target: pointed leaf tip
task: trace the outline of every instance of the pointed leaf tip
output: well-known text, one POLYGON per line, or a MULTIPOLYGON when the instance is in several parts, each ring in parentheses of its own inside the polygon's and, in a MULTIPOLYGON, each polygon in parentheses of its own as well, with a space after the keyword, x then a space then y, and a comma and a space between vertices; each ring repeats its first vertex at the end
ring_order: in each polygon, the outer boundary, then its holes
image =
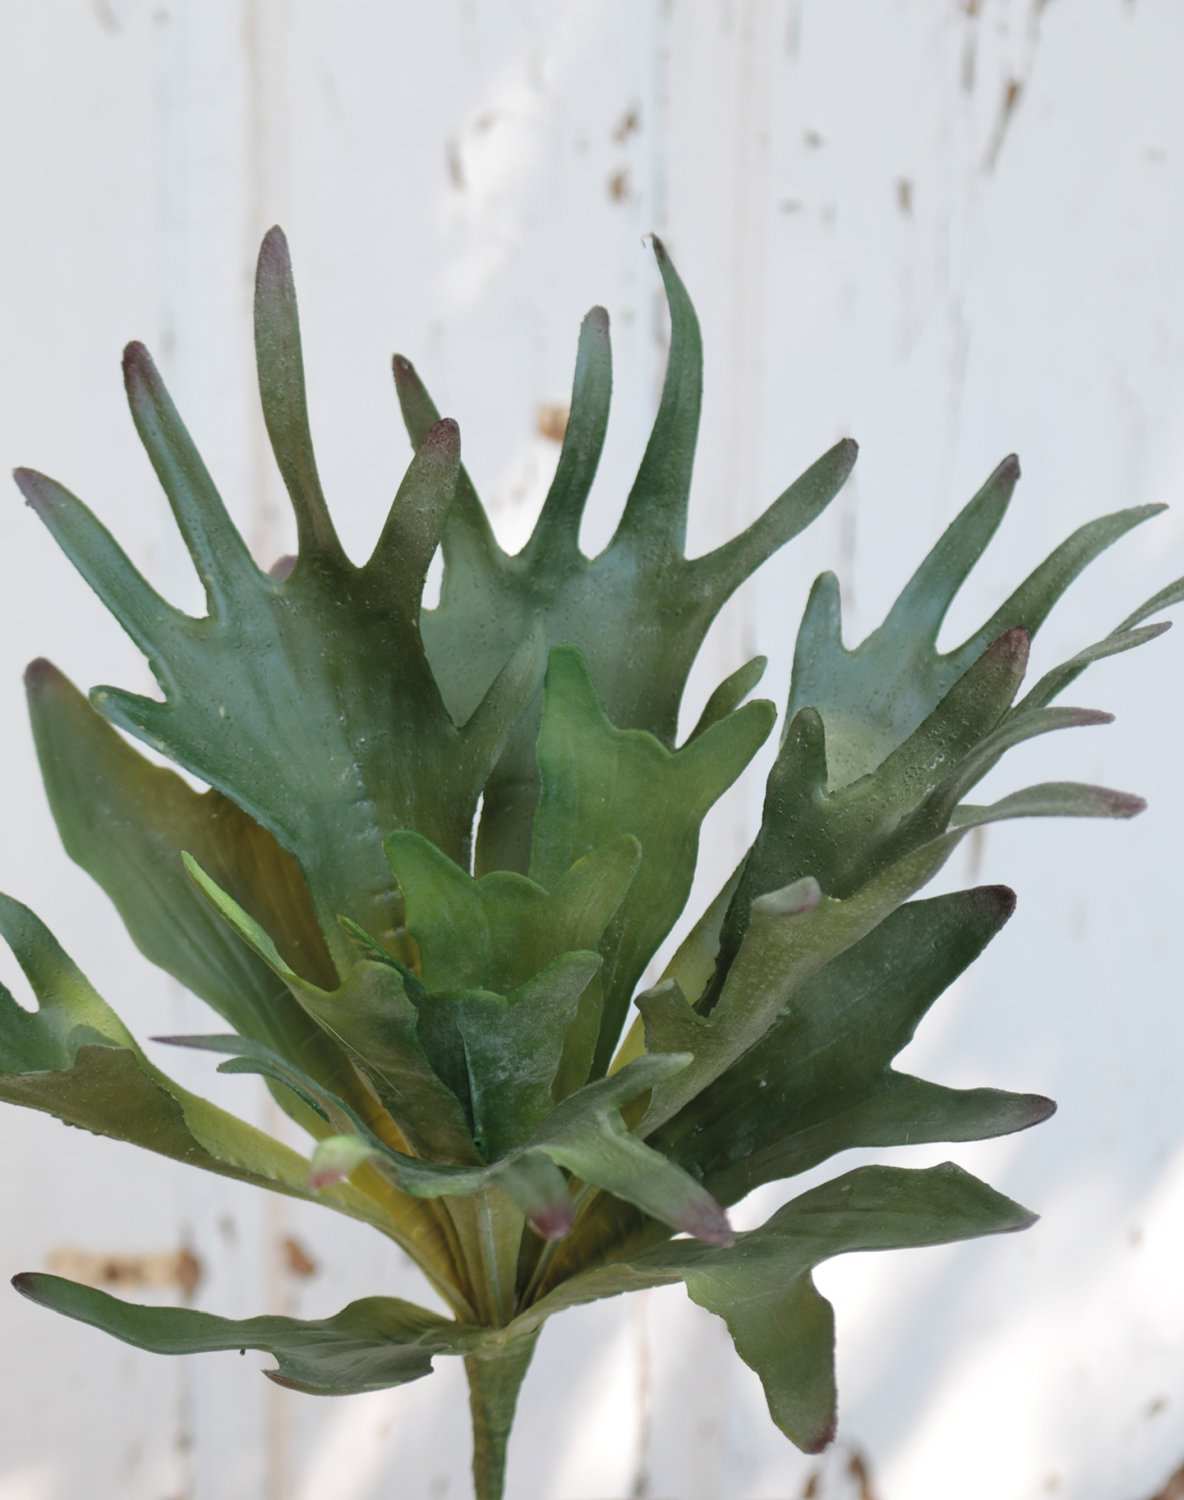
POLYGON ((45 475, 36 470, 21 466, 12 471, 14 479, 26 502, 34 511, 39 513, 48 507, 50 500, 44 487, 52 483, 45 475))
POLYGON ((761 896, 752 904, 767 914, 775 917, 807 914, 818 906, 822 899, 822 892, 816 878, 807 876, 789 885, 761 896))
POLYGON ((420 448, 439 452, 442 457, 453 458, 459 452, 460 440, 460 430, 457 421, 450 417, 444 417, 435 423, 426 436, 420 448))
POLYGON ((610 319, 608 311, 602 305, 594 305, 585 316, 584 325, 591 330, 602 336, 607 337, 610 327, 610 319))
POLYGON ((735 1244, 735 1234, 725 1211, 716 1204, 701 1204, 682 1219, 677 1227, 703 1243, 720 1248, 729 1248, 735 1244))
POLYGON ((123 350, 122 365, 125 383, 130 392, 133 386, 141 386, 155 374, 155 364, 149 351, 141 341, 136 340, 128 343, 123 350))
POLYGON ((1006 630, 999 636, 994 645, 1001 655, 1008 657, 1019 667, 1026 667, 1031 645, 1031 632, 1027 627, 1018 625, 1006 630))
POLYGON ((812 1456, 823 1453, 833 1442, 837 1433, 837 1410, 831 1414, 827 1423, 815 1434, 803 1433, 801 1437, 794 1440, 804 1454, 812 1456))
POLYGON ((574 1223, 574 1204, 569 1200, 566 1204, 560 1203, 529 1216, 530 1227, 542 1238, 548 1240, 556 1240, 565 1237, 570 1231, 574 1223))
POLYGON ((64 682, 64 676, 48 658, 40 657, 29 663, 25 670, 23 681, 30 694, 64 682))
POLYGON ((974 893, 987 909, 998 914, 1002 922, 1006 922, 1014 913, 1017 903, 1016 891, 1002 884, 979 887, 974 893))
POLYGON ((278 224, 272 226, 265 234, 261 243, 259 258, 260 267, 266 262, 278 268, 290 266, 290 250, 286 235, 278 224))

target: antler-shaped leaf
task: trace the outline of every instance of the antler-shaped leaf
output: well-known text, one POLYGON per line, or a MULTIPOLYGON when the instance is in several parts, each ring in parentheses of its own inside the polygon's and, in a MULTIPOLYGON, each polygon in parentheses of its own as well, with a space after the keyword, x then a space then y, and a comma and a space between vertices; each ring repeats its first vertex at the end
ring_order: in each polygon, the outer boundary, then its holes
POLYGON ((604 1008, 592 1073, 603 1072, 615 1047, 634 987, 651 956, 683 910, 693 879, 700 825, 708 810, 744 769, 767 736, 775 717, 771 704, 758 700, 725 714, 674 751, 646 731, 622 729, 610 722, 585 663, 573 647, 554 648, 546 677, 546 697, 538 745, 542 793, 534 828, 530 875, 549 888, 574 861, 629 831, 641 842, 641 865, 605 937, 604 1008))
POLYGON ((285 579, 265 575, 253 564, 145 351, 133 346, 125 366, 133 415, 207 589, 209 616, 195 621, 166 603, 146 583, 102 525, 61 485, 29 470, 17 471, 21 489, 68 555, 148 657, 165 694, 164 703, 105 687, 93 699, 103 713, 223 792, 297 857, 305 873, 328 943, 343 953, 335 915, 345 911, 389 944, 399 927, 398 900, 380 842, 395 827, 414 826, 456 858, 465 859, 476 802, 512 724, 534 692, 538 669, 531 645, 521 648, 458 728, 441 699, 418 632, 423 581, 456 485, 460 449, 455 423, 442 421, 425 433, 372 556, 361 568, 346 559, 329 523, 312 458, 290 267, 284 237, 274 230, 264 242, 257 285, 256 320, 261 392, 268 426, 296 513, 301 549, 295 568, 285 579), (430 783, 418 773, 424 762, 434 766, 430 783))
MULTIPOLYGON (((487 992, 439 996, 411 991, 421 1008, 416 1043, 463 1105, 484 1147, 484 1160, 470 1166, 410 1157, 381 1140, 350 1106, 273 1050, 239 1037, 169 1038, 173 1042, 229 1055, 218 1071, 258 1073, 288 1087, 324 1117, 338 1142, 330 1147, 335 1169, 370 1160, 400 1191, 418 1197, 467 1197, 496 1185, 513 1198, 541 1232, 565 1232, 570 1223, 563 1179, 540 1171, 539 1156, 677 1228, 719 1241, 731 1237, 724 1214, 697 1182, 627 1132, 619 1112, 688 1064, 686 1056, 644 1058, 550 1108, 550 1080, 558 1070, 566 1024, 571 1025, 578 999, 600 961, 595 954, 564 954, 508 998, 487 992), (539 1030, 540 1011, 553 1023, 539 1030), (522 1019, 512 1016, 520 1005, 526 1008, 522 1019)), ((283 974, 283 961, 250 917, 191 864, 203 892, 259 955, 283 974)))
POLYGON ((918 1023, 940 995, 980 953, 1011 915, 1016 899, 1006 887, 985 887, 905 904, 799 988, 762 1038, 650 1139, 654 1146, 692 1170, 722 1202, 732 1204, 763 1183, 795 1175, 844 1150, 856 1147, 983 1139, 1024 1129, 1050 1116, 1055 1106, 1045 1097, 988 1089, 952 1089, 895 1071, 890 1062, 912 1038, 918 1023))
POLYGON ((735 1245, 722 1251, 683 1240, 622 1257, 609 1264, 571 1277, 524 1312, 510 1327, 528 1332, 558 1310, 618 1294, 683 1281, 692 1300, 724 1319, 740 1356, 760 1376, 774 1423, 805 1452, 819 1452, 833 1438, 836 1413, 833 1310, 814 1285, 811 1272, 823 1261, 844 1253, 931 1245, 1027 1228, 1035 1216, 950 1163, 923 1172, 874 1166, 855 1170, 788 1203, 758 1230, 737 1236, 735 1245))
MULTIPOLYGON (((147 1059, 130 1034, 45 927, 27 908, 8 897, 0 897, 0 930, 27 975, 40 1005, 36 1012, 25 1011, 6 990, 0 990, 0 1097, 45 1111, 93 1133, 123 1140, 204 1169, 301 1198, 316 1198, 307 1182, 307 1165, 297 1153, 249 1125, 177 1085, 147 1059)), ((329 1206, 370 1223, 417 1251, 429 1269, 442 1248, 430 1219, 413 1213, 393 1222, 380 1204, 353 1187, 342 1187, 327 1196, 329 1206)))
MULTIPOLYGON (((798 636, 786 724, 805 706, 819 712, 826 726, 830 786, 841 787, 872 771, 919 726, 990 645, 1010 630, 1021 629, 1032 637, 1066 589, 1091 562, 1129 530, 1165 509, 1160 505, 1145 505, 1102 517, 1081 527, 1060 545, 964 643, 947 654, 937 653, 936 638, 952 601, 1004 518, 1021 471, 1014 455, 1004 460, 949 527, 908 582, 883 623, 854 650, 843 646, 838 581, 830 572, 815 581, 798 636)), ((1171 601, 1166 590, 1157 607, 1171 601)))
MULTIPOLYGON (((667 372, 657 418, 613 540, 596 559, 585 558, 578 546, 579 526, 603 442, 611 387, 607 313, 594 308, 582 326, 569 422, 555 477, 531 540, 515 558, 499 549, 471 482, 462 469, 455 503, 443 530, 444 576, 439 608, 424 614, 422 632, 446 702, 459 723, 473 711, 518 643, 537 622, 548 644, 572 644, 585 656, 611 722, 623 729, 645 729, 671 747, 685 681, 708 628, 725 601, 764 561, 818 516, 844 483, 855 461, 856 445, 845 439, 814 464, 746 531, 702 558, 686 559, 683 549, 700 404, 702 351, 697 317, 661 241, 653 242, 670 309, 672 332, 667 372)), ((539 795, 533 749, 540 708, 538 702, 519 721, 486 791, 478 854, 481 868, 528 868, 530 816, 539 795)), ((419 445, 437 418, 437 410, 408 361, 396 357, 394 378, 412 444, 419 445)))

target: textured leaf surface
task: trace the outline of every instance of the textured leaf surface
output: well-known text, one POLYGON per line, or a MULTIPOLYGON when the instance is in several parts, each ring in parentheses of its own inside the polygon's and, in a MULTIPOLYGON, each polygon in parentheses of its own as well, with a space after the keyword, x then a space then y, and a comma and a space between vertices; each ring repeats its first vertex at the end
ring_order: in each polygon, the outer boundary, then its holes
POLYGON ((1031 1126, 1052 1113, 1052 1102, 1037 1095, 1008 1093, 988 1088, 954 1090, 894 1071, 890 1061, 909 1043, 922 1016, 1008 920, 1015 898, 1005 887, 986 887, 906 904, 802 986, 763 1037, 724 1074, 695 1097, 650 1142, 695 1173, 723 1203, 734 1203, 760 1184, 797 1174, 848 1148, 987 1138, 1031 1126))
POLYGON ((524 1313, 515 1324, 527 1330, 561 1309, 621 1293, 683 1281, 692 1300, 725 1319, 739 1354, 760 1376, 774 1421, 788 1437, 807 1452, 820 1451, 833 1437, 836 1413, 833 1310, 813 1285, 811 1273, 821 1262, 844 1253, 931 1245, 1026 1228, 1034 1216, 952 1164, 921 1171, 876 1167, 860 1168, 799 1197, 775 1213, 760 1229, 739 1235, 731 1248, 715 1249, 685 1241, 672 1242, 571 1278, 524 1313))
MULTIPOLYGON (((403 976, 385 952, 378 958, 367 952, 349 968, 346 980, 332 992, 320 989, 291 969, 264 928, 187 853, 183 863, 193 890, 217 919, 225 932, 262 962, 319 1030, 307 1049, 319 1057, 322 1041, 337 1045, 371 1081, 380 1100, 416 1152, 461 1164, 480 1162, 457 1099, 433 1070, 419 1038, 419 1012, 407 993, 403 976)), ((253 1038, 296 1067, 297 1074, 325 1087, 328 1098, 339 1092, 320 1070, 306 1068, 297 1052, 276 1050, 265 1038, 253 1038)), ((351 1121, 362 1118, 370 1129, 376 1121, 349 1090, 341 1103, 351 1121)))
POLYGON ((724 1072, 764 1036, 801 987, 839 955, 861 940, 935 874, 954 847, 958 835, 949 835, 904 858, 844 901, 824 896, 810 877, 758 898, 752 905, 746 934, 711 1013, 705 1017, 692 1009, 675 986, 665 986, 639 1000, 649 1052, 690 1053, 694 1060, 657 1091, 641 1128, 650 1133, 724 1072))
POLYGON ((768 734, 774 718, 771 705, 758 701, 733 711, 673 752, 647 731, 620 729, 610 722, 582 658, 573 648, 554 649, 546 677, 546 697, 538 748, 542 793, 534 830, 530 875, 544 886, 551 887, 576 860, 629 832, 641 842, 641 865, 605 941, 605 1004, 593 1072, 603 1072, 616 1044, 632 993, 642 970, 685 906, 693 879, 701 821, 713 804, 741 773, 768 734))
MULTIPOLYGON (((491 992, 507 998, 563 955, 595 953, 638 871, 641 849, 633 833, 624 833, 554 872, 549 889, 514 872, 493 872, 476 880, 421 837, 410 832, 393 834, 386 847, 404 897, 405 915, 417 970, 425 989, 433 994, 491 992)), ((558 1010, 549 1024, 561 1054, 547 1082, 558 1099, 580 1087, 588 1078, 603 1017, 604 995, 599 961, 587 974, 574 1013, 558 1010)), ((483 1001, 490 1035, 482 1047, 500 1074, 514 1071, 508 1035, 497 1045, 498 1024, 483 1001)), ((525 1010, 519 1019, 520 1038, 537 1058, 541 1040, 529 1038, 525 1010)), ((465 1050, 460 1033, 449 1023, 459 1053, 465 1050)), ((474 1072, 469 1061, 461 1061, 452 1071, 474 1072)))
MULTIPOLYGON (((578 647, 588 663, 610 719, 623 729, 646 729, 671 747, 687 674, 713 619, 732 592, 767 559, 819 515, 845 482, 856 457, 856 444, 844 439, 813 465, 743 533, 704 557, 689 560, 682 554, 700 405, 702 350, 697 318, 663 245, 653 242, 671 313, 671 345, 663 393, 652 433, 615 535, 601 555, 589 560, 578 549, 579 526, 603 438, 609 392, 608 318, 599 308, 584 321, 567 433, 554 482, 531 540, 517 557, 506 557, 494 539, 471 483, 462 470, 457 501, 443 529, 444 577, 439 608, 423 615, 424 638, 446 702, 459 723, 468 717, 518 643, 538 622, 548 646, 564 643, 578 647)), ((480 849, 482 868, 527 869, 530 817, 539 796, 534 747, 540 709, 537 701, 518 723, 486 793, 480 849)), ((394 375, 412 444, 420 444, 439 415, 410 363, 396 358, 394 375)))
MULTIPOLYGON (((65 849, 105 890, 140 950, 218 1012, 238 1031, 282 1050, 331 1087, 348 1094, 358 1083, 328 1036, 317 1032, 279 978, 213 913, 184 870, 181 853, 188 850, 230 894, 264 925, 300 972, 331 987, 336 979, 298 864, 268 833, 219 792, 196 793, 181 777, 148 761, 126 742, 50 662, 38 661, 25 674, 33 729, 48 797, 65 849)), ((308 1117, 297 1109, 296 1117, 308 1127, 308 1117)))
POLYGON ((290 268, 283 238, 275 232, 264 242, 257 285, 257 344, 265 412, 297 516, 302 553, 286 579, 263 574, 253 565, 204 474, 201 463, 145 354, 134 364, 128 392, 134 412, 150 411, 139 427, 208 585, 209 618, 194 621, 167 604, 146 584, 101 524, 63 486, 30 471, 17 471, 21 489, 68 555, 148 657, 166 698, 163 703, 110 688, 95 689, 94 701, 104 714, 226 794, 301 861, 328 942, 338 944, 336 914, 346 912, 387 944, 400 926, 397 897, 381 843, 394 827, 415 826, 449 854, 465 859, 476 802, 504 740, 537 685, 534 653, 524 649, 458 729, 441 699, 420 638, 418 620, 423 578, 455 489, 460 446, 455 423, 441 422, 425 434, 370 561, 358 568, 342 552, 328 520, 311 453, 290 268))
MULTIPOLYGON (((9 897, 0 897, 0 930, 27 975, 40 1005, 34 1013, 24 1010, 6 990, 0 992, 0 1097, 54 1114, 67 1123, 134 1144, 217 1173, 302 1198, 313 1198, 306 1182, 306 1164, 297 1153, 172 1082, 148 1061, 123 1025, 34 915, 9 897)), ((390 1230, 378 1206, 352 1188, 335 1192, 328 1201, 340 1210, 390 1230)))
POLYGON ((851 651, 843 645, 838 584, 833 574, 822 574, 813 589, 798 637, 787 721, 806 705, 816 710, 826 724, 830 785, 843 786, 873 770, 925 720, 992 642, 1016 627, 1033 636, 1065 590, 1091 561, 1129 530, 1162 510, 1163 506, 1141 506, 1087 523, 1061 544, 963 644, 945 655, 936 651, 937 636, 951 602, 1003 519, 1020 473, 1014 455, 1003 462, 942 536, 907 584, 882 625, 851 651))
MULTIPOLYGON (((566 999, 569 1016, 598 959, 595 955, 565 955, 512 998, 480 993, 453 997, 442 1022, 457 1034, 456 1063, 448 1065, 438 1031, 427 1030, 425 1045, 436 1064, 435 1076, 454 1074, 451 1098, 460 1093, 493 1161, 468 1165, 414 1158, 382 1141, 352 1107, 273 1050, 239 1037, 169 1038, 174 1042, 227 1055, 219 1071, 256 1073, 288 1088, 324 1118, 333 1136, 351 1141, 331 1148, 354 1164, 369 1160, 402 1192, 423 1198, 471 1196, 496 1185, 512 1197, 544 1235, 569 1219, 556 1180, 542 1177, 530 1158, 543 1157, 679 1229, 721 1240, 730 1234, 725 1217, 708 1193, 689 1175, 630 1134, 619 1112, 686 1064, 687 1057, 644 1058, 573 1095, 551 1110, 546 1077, 558 1066, 562 1033, 506 1023, 516 1003, 545 1012, 566 999), (469 1094, 475 1078, 482 1093, 478 1108, 469 1094), (470 999, 476 1002, 472 1017, 464 1014, 470 999), (505 1149, 500 1156, 489 1149, 493 1143, 505 1149)), ((268 962, 282 970, 282 961, 254 922, 191 863, 202 891, 268 962)), ((438 996, 420 1000, 431 1014, 438 996)), ((339 1154, 332 1159, 332 1176, 343 1158, 339 1154)))

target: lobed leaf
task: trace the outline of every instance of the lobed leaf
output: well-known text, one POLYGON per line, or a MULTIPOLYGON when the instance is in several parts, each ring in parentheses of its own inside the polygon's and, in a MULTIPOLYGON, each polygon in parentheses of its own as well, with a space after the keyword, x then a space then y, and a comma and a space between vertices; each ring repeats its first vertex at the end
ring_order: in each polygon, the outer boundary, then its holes
MULTIPOLYGON (((66 1123, 139 1146, 197 1167, 297 1197, 312 1199, 302 1157, 260 1131, 180 1087, 149 1062, 114 1012, 107 1006, 42 923, 25 907, 6 896, 0 898, 0 934, 9 944, 32 985, 39 1007, 34 1013, 22 1009, 7 990, 0 989, 0 1098, 53 1114, 66 1123)), ((378 1204, 353 1188, 342 1188, 327 1196, 329 1205, 414 1245, 429 1267, 435 1246, 431 1223, 413 1217, 402 1226, 392 1225, 378 1204)))
POLYGON ((772 1419, 805 1452, 820 1452, 833 1438, 836 1418, 833 1310, 814 1285, 811 1272, 824 1261, 845 1253, 934 1245, 1030 1227, 1034 1216, 950 1163, 920 1171, 882 1167, 862 1167, 803 1195, 781 1208, 760 1229, 739 1235, 731 1248, 718 1249, 683 1240, 631 1254, 568 1279, 521 1314, 510 1327, 528 1333, 559 1310, 618 1294, 683 1281, 692 1300, 724 1319, 740 1357, 755 1370, 764 1388, 772 1419))
POLYGON ((940 995, 973 961, 1011 916, 1016 898, 1006 887, 985 887, 905 904, 797 988, 763 1037, 651 1138, 651 1144, 686 1167, 724 1203, 734 1203, 761 1184, 799 1174, 843 1150, 860 1147, 981 1139, 1029 1127, 1052 1114, 1052 1102, 1037 1095, 1007 1093, 993 1089, 950 1089, 894 1071, 890 1062, 913 1038, 917 1025, 940 995))
POLYGON ((575 860, 629 832, 641 843, 641 864, 605 939, 604 1007, 592 1072, 603 1073, 618 1039, 632 992, 646 964, 683 909, 693 880, 700 824, 707 811, 749 762, 773 726, 772 706, 755 701, 723 718, 675 752, 645 731, 619 729, 607 717, 585 662, 572 647, 556 647, 548 667, 545 708, 537 748, 543 791, 534 830, 530 875, 541 884, 550 887, 575 860))
MULTIPOLYGON (((700 399, 702 354, 697 319, 664 246, 653 243, 672 317, 671 349, 657 418, 620 522, 609 547, 591 560, 577 550, 579 524, 601 446, 609 392, 608 319, 599 308, 590 313, 582 332, 567 439, 534 535, 516 558, 499 549, 471 482, 462 470, 455 504, 443 531, 444 573, 439 607, 423 616, 424 640, 445 701, 457 723, 466 720, 516 646, 534 626, 541 630, 546 647, 569 644, 583 653, 611 721, 622 729, 646 729, 668 747, 674 744, 679 706, 689 670, 712 621, 731 593, 763 562, 820 514, 848 478, 857 450, 849 439, 837 444, 740 536, 700 559, 682 557, 700 399)), ((487 787, 478 846, 478 869, 528 870, 531 856, 530 824, 540 793, 534 750, 542 705, 538 696, 518 721, 487 787)), ((418 447, 439 413, 409 361, 396 357, 394 377, 412 445, 418 447)))

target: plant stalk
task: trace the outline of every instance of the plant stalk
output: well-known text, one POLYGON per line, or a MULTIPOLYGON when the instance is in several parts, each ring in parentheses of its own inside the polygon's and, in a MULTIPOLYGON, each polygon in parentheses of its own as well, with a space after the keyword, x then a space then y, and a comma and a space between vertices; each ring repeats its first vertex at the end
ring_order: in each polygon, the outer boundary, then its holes
POLYGON ((508 1442, 519 1392, 537 1342, 538 1328, 506 1338, 504 1342, 483 1346, 479 1351, 465 1356, 464 1363, 468 1379, 473 1437, 473 1455, 472 1466, 475 1500, 503 1500, 508 1442))

